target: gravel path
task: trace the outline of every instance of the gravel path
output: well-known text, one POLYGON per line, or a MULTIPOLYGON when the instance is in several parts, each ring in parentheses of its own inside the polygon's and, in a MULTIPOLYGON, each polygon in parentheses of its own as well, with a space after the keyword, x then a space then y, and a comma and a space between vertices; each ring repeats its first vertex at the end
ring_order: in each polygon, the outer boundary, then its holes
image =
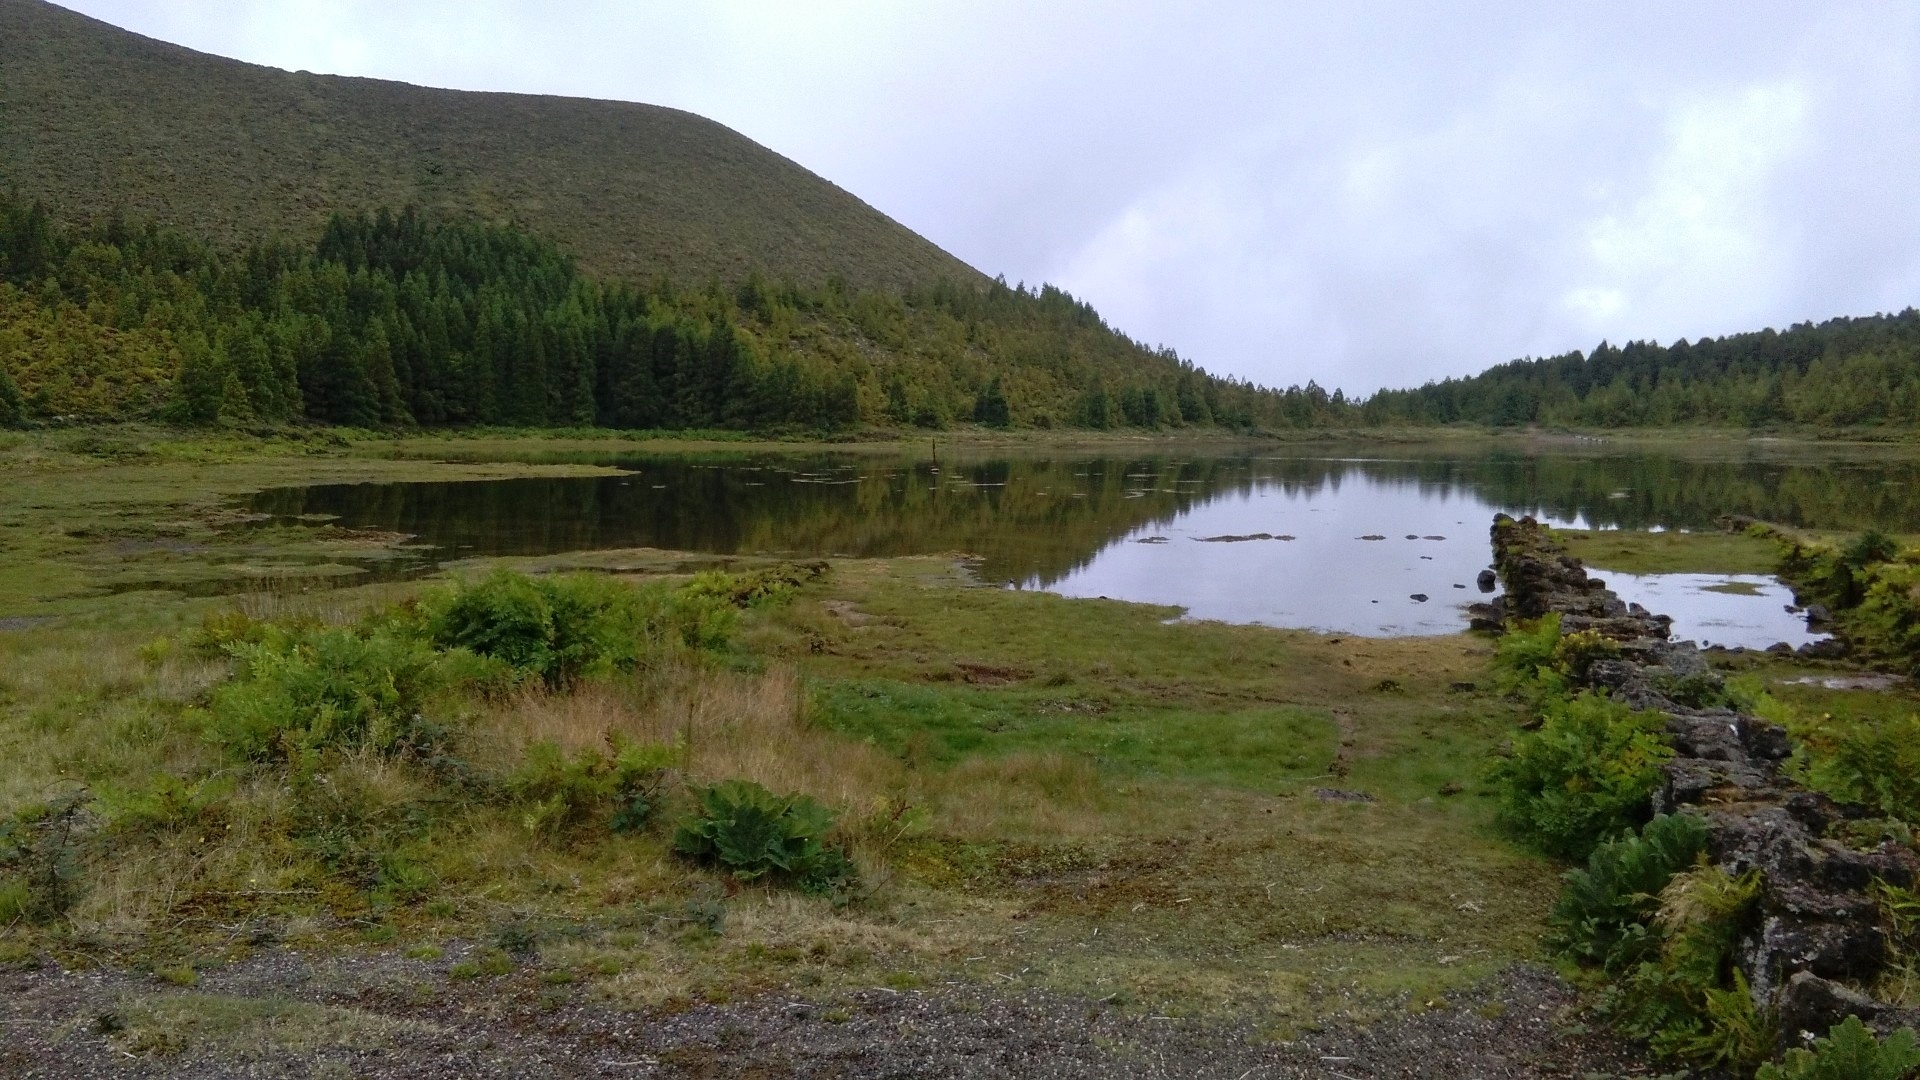
POLYGON ((1004 993, 965 984, 911 991, 863 990, 818 1003, 771 996, 659 1016, 625 1012, 594 1003, 586 991, 541 985, 530 973, 493 981, 447 982, 443 963, 380 954, 315 961, 279 951, 211 972, 188 991, 133 973, 44 969, 0 974, 0 1075, 9 1077, 378 1078, 453 1077, 813 1078, 1082 1077, 1363 1080, 1408 1078, 1504 1080, 1654 1075, 1632 1049, 1579 1023, 1570 989, 1549 970, 1522 966, 1444 1008, 1399 1016, 1365 1028, 1336 1026, 1288 1044, 1262 1037, 1246 1024, 1147 1017, 1089 1000, 1038 992, 1004 993))

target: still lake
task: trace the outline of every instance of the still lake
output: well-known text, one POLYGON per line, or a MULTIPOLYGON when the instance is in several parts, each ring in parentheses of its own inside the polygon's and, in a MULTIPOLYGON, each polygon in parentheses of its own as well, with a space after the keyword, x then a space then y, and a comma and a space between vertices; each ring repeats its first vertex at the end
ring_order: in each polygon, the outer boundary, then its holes
MULTIPOLYGON (((1905 453, 1749 443, 1696 450, 1571 442, 1517 446, 1172 448, 1150 451, 973 451, 932 461, 925 446, 893 453, 557 454, 534 451, 515 460, 595 462, 625 470, 615 476, 316 486, 262 491, 247 504, 270 521, 324 515, 344 526, 412 533, 434 563, 474 557, 647 547, 714 554, 806 557, 965 553, 983 580, 1004 586, 1171 605, 1199 618, 1369 635, 1441 634, 1459 630, 1489 557, 1488 526, 1498 511, 1574 528, 1713 529, 1719 515, 1738 514, 1812 528, 1920 531, 1920 463, 1905 453)), ((1676 618, 1675 636, 1748 647, 1813 640, 1777 581, 1704 575, 1621 575, 1595 568, 1618 593, 1676 618)))

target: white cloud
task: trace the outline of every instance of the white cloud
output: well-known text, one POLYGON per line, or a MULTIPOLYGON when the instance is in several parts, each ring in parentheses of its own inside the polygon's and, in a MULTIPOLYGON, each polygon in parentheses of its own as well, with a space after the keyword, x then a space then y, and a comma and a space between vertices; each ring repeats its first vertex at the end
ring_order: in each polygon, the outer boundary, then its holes
POLYGON ((1618 212, 1605 213, 1585 227, 1590 280, 1567 293, 1567 309, 1586 318, 1588 330, 1618 337, 1645 337, 1686 323, 1689 312, 1703 309, 1762 318, 1790 283, 1791 236, 1782 235, 1769 198, 1782 168, 1808 147, 1809 96, 1796 84, 1742 88, 1717 96, 1687 96, 1670 109, 1667 147, 1648 167, 1643 193, 1618 212))

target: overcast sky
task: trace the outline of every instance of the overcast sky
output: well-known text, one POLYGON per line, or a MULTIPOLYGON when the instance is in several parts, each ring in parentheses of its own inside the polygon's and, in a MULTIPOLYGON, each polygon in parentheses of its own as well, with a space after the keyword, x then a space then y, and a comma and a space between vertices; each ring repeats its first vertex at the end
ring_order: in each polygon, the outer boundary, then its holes
POLYGON ((67 6, 151 36, 261 64, 460 88, 582 95, 671 105, 715 118, 834 181, 991 275, 1060 285, 1095 304, 1118 328, 1220 371, 1279 386, 1313 379, 1358 392, 1475 371, 1493 362, 1642 337, 1668 341, 1920 304, 1920 5, 1905 3, 1463 3, 925 0, 895 2, 620 2, 599 0, 64 0, 67 6))

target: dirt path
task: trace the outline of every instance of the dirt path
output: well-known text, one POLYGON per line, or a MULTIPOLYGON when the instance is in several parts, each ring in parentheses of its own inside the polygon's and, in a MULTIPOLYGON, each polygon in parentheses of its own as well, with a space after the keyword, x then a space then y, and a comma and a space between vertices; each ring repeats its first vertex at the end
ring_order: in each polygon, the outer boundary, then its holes
POLYGON ((0 1074, 10 1077, 381 1078, 510 1076, 527 1080, 584 1077, 1143 1077, 1489 1080, 1652 1075, 1629 1048, 1580 1024, 1569 988, 1547 970, 1523 966, 1443 1007, 1396 1017, 1367 1028, 1336 1027, 1286 1043, 1239 1024, 1149 1017, 1098 1002, 1032 991, 1004 994, 967 984, 898 992, 874 988, 823 1001, 796 1001, 777 995, 661 1016, 608 1009, 579 988, 543 985, 532 973, 462 983, 444 977, 452 958, 419 962, 384 953, 316 961, 279 951, 208 973, 191 989, 171 988, 141 974, 42 970, 0 973, 0 1074))

